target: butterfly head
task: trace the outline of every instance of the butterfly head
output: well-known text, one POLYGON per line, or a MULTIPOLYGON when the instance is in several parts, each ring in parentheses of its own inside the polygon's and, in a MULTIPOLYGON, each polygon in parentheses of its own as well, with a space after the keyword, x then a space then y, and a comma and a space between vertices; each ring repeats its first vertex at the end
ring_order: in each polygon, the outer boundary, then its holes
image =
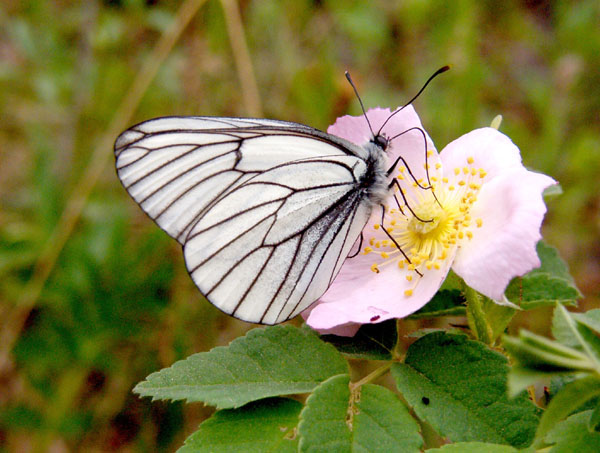
POLYGON ((370 141, 370 142, 383 151, 386 151, 389 147, 391 143, 391 139, 387 138, 385 134, 381 133, 373 134, 373 135, 370 141))

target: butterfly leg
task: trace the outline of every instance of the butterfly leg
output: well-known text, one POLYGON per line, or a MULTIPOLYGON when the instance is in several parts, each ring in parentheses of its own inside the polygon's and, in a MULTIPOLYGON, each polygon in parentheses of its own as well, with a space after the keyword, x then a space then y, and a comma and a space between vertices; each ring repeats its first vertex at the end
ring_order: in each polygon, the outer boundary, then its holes
MULTIPOLYGON (((381 221, 380 228, 384 231, 387 236, 394 244, 409 264, 412 264, 412 262, 405 252, 403 251, 401 247, 395 239, 391 234, 385 227, 384 225, 385 213, 386 209, 384 205, 381 205, 382 210, 381 217, 381 221)), ((415 269, 415 271, 418 275, 422 276, 422 275, 419 271, 415 269)))
POLYGON ((422 135, 424 146, 425 168, 428 185, 426 186, 422 185, 416 178, 406 161, 402 156, 399 156, 387 172, 387 176, 389 177, 400 162, 402 162, 406 168, 415 184, 420 188, 426 190, 431 190, 433 196, 440 207, 442 206, 435 194, 434 188, 431 182, 428 159, 427 140, 426 135, 423 129, 419 127, 412 127, 391 138, 390 141, 400 136, 412 131, 417 131, 422 135))
MULTIPOLYGON (((425 223, 434 221, 431 219, 427 220, 423 219, 420 218, 413 210, 408 203, 407 199, 397 179, 394 178, 390 183, 389 186, 390 190, 394 185, 400 190, 398 190, 402 197, 404 202, 404 204, 406 207, 416 219, 420 221, 425 223)), ((397 200, 396 200, 401 211, 404 214, 397 200)))

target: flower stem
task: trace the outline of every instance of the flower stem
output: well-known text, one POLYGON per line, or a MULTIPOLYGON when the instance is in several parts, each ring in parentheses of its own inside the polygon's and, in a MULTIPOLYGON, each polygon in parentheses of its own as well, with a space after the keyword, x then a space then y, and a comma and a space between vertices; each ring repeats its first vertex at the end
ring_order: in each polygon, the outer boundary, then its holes
POLYGON ((488 321, 484 310, 482 296, 463 282, 463 290, 467 303, 467 316, 469 327, 477 339, 489 345, 493 342, 493 331, 488 321))
POLYGON ((380 367, 379 367, 369 374, 360 380, 354 383, 350 383, 351 391, 363 385, 371 382, 380 377, 388 372, 393 362, 388 362, 380 367))

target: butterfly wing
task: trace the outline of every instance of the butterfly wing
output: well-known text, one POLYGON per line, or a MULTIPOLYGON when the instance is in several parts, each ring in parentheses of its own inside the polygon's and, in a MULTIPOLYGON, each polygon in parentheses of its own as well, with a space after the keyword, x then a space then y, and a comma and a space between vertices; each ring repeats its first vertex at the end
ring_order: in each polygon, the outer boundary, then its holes
POLYGON ((314 140, 315 133, 326 135, 321 132, 299 124, 268 120, 201 117, 167 117, 147 121, 133 127, 121 134, 115 142, 116 167, 119 178, 131 196, 142 208, 163 230, 183 244, 190 227, 208 207, 228 191, 260 173, 278 164, 297 159, 320 156, 324 153, 346 154, 345 144, 334 146, 321 146, 324 142, 314 140), (297 146, 286 146, 291 137, 296 139, 297 146))
POLYGON ((193 279, 208 300, 225 312, 243 320, 268 324, 280 323, 302 312, 326 291, 367 221, 371 211, 370 204, 361 203, 362 194, 357 188, 361 167, 354 156, 333 157, 295 161, 264 172, 230 192, 207 211, 192 228, 184 246, 186 264, 193 279))
POLYGON ((359 187, 359 180, 366 170, 360 147, 300 124, 269 120, 199 117, 171 117, 146 121, 124 132, 115 143, 117 173, 123 184, 133 198, 158 225, 183 245, 186 264, 193 279, 202 292, 214 305, 240 319, 269 324, 282 322, 304 310, 327 289, 367 220, 371 209, 359 187))

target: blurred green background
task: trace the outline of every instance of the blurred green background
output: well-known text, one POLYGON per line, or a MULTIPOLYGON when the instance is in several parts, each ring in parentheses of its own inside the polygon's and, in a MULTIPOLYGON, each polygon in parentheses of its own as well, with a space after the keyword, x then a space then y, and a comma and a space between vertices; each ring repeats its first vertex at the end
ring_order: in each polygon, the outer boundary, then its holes
MULTIPOLYGON (((360 112, 343 73, 349 69, 367 106, 397 107, 410 98, 435 69, 452 63, 453 69, 436 80, 414 104, 438 148, 473 128, 488 125, 497 113, 505 117, 501 128, 522 150, 524 163, 559 180, 565 193, 550 200, 543 236, 565 257, 585 298, 580 308, 600 307, 600 199, 597 181, 600 175, 600 3, 596 1, 439 1, 216 0, 187 2, 126 0, 44 2, 3 0, 0 13, 0 451, 174 451, 212 409, 198 405, 154 403, 131 394, 132 387, 150 373, 192 353, 227 343, 251 327, 225 316, 204 301, 186 274, 179 246, 149 220, 123 190, 113 170, 112 143, 121 130, 138 121, 164 115, 255 115, 300 122, 325 130, 340 114, 360 112), (179 13, 192 19, 187 27, 173 25, 179 13), (160 68, 146 90, 144 82, 152 73, 151 62, 160 68), (244 34, 250 58, 244 59, 244 34), (171 47, 164 36, 175 38, 171 47)), ((550 311, 537 310, 519 318, 517 323, 546 334, 550 311)))

